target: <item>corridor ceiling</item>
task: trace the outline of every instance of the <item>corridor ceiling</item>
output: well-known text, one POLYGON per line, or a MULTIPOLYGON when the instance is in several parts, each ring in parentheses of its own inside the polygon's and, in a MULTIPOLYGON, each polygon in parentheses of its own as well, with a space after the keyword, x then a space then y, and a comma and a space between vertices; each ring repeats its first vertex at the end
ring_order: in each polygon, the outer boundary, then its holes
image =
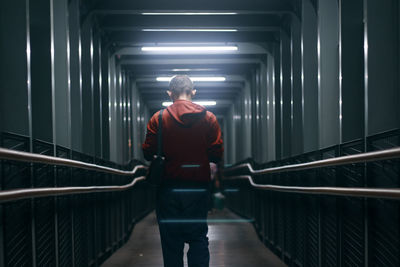
POLYGON ((198 1, 190 0, 112 0, 83 0, 81 8, 82 22, 92 16, 103 32, 103 36, 116 55, 123 68, 137 84, 140 93, 145 103, 149 107, 151 112, 161 108, 161 102, 169 100, 165 92, 168 87, 168 82, 156 82, 156 76, 171 76, 177 74, 186 74, 194 76, 226 76, 226 82, 194 82, 198 93, 195 100, 217 100, 217 105, 209 109, 218 114, 224 115, 232 100, 237 97, 252 72, 259 67, 260 61, 265 59, 269 44, 279 41, 279 32, 284 26, 285 17, 298 13, 300 0, 202 0, 198 1), (225 52, 221 54, 188 54, 154 53, 141 51, 141 46, 161 46, 164 45, 194 45, 198 46, 211 45, 215 46, 232 45, 239 47, 237 51, 225 52), (166 29, 180 29, 235 30, 226 32, 206 31, 201 32, 173 31, 159 31, 166 29), (158 14, 158 13, 179 13, 186 12, 203 14, 192 14, 188 15, 176 14, 158 14), (205 13, 230 13, 228 14, 204 14, 205 13))

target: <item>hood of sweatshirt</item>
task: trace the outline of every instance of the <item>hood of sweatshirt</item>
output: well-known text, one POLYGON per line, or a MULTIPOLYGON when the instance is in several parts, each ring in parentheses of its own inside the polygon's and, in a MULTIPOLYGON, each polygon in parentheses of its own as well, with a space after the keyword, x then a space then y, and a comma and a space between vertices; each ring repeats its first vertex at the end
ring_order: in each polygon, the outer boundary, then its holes
POLYGON ((167 110, 171 116, 175 119, 175 121, 182 125, 187 127, 190 126, 197 121, 201 119, 205 116, 206 112, 206 108, 200 105, 199 105, 187 100, 176 100, 173 104, 168 107, 167 110))

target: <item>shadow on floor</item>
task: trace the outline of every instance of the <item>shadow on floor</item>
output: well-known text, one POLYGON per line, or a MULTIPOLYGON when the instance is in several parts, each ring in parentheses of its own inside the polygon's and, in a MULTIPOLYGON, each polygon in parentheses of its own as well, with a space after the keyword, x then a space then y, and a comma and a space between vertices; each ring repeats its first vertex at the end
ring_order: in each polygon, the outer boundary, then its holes
MULTIPOLYGON (((209 214, 209 233, 210 263, 210 267, 261 267, 268 266, 275 267, 286 266, 280 259, 264 246, 257 236, 252 224, 244 220, 228 210, 224 210, 209 214)), ((163 267, 161 247, 158 227, 155 214, 153 211, 136 225, 128 242, 111 256, 102 266, 105 267, 163 267)), ((186 245, 185 252, 188 248, 186 245)))

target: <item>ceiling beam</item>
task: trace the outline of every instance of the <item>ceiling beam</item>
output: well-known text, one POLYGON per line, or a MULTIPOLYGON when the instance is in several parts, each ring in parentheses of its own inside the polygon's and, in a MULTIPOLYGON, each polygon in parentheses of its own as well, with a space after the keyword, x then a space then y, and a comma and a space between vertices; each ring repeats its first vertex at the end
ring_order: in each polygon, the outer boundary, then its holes
MULTIPOLYGON (((244 81, 239 81, 231 82, 227 81, 229 82, 219 82, 221 83, 213 82, 203 82, 195 83, 196 88, 242 88, 244 85, 244 81)), ((165 86, 169 84, 166 82, 159 82, 153 81, 155 82, 136 82, 137 87, 140 88, 165 88, 165 86)))
POLYGON ((128 44, 132 45, 146 43, 202 43, 209 42, 207 43, 216 42, 226 43, 245 42, 257 42, 255 43, 275 42, 279 40, 279 36, 278 32, 262 31, 228 32, 142 32, 120 31, 112 31, 107 34, 111 44, 125 46, 128 44))
MULTIPOLYGON (((282 28, 278 26, 229 26, 231 27, 221 26, 205 27, 200 25, 195 27, 186 26, 176 26, 172 27, 166 26, 154 26, 150 27, 142 26, 125 26, 119 25, 117 26, 105 26, 101 28, 108 32, 148 32, 143 29, 152 29, 156 31, 149 31, 157 33, 165 32, 162 30, 179 29, 201 29, 205 28, 213 30, 216 29, 229 29, 227 30, 233 29, 237 31, 231 33, 244 32, 279 32, 282 28)), ((193 34, 197 34, 199 32, 187 32, 193 34)), ((169 33, 177 33, 173 31, 166 31, 169 33)), ((204 31, 203 33, 215 33, 210 31, 211 32, 204 31)), ((182 31, 178 33, 186 33, 186 32, 182 31)), ((217 33, 224 32, 222 31, 217 33)))
POLYGON ((217 1, 213 0, 191 1, 171 0, 167 1, 163 0, 141 1, 123 0, 115 0, 111 1, 107 0, 99 0, 93 8, 96 13, 113 12, 125 12, 123 13, 132 12, 138 13, 147 12, 186 12, 190 11, 207 12, 229 12, 233 11, 238 12, 259 12, 282 13, 288 13, 293 11, 293 7, 290 0, 254 0, 250 1, 234 0, 219 0, 217 1))
POLYGON ((183 26, 188 27, 264 27, 280 27, 281 25, 282 19, 280 15, 257 14, 234 16, 158 16, 127 15, 120 14, 116 15, 112 15, 100 16, 100 25, 102 28, 123 27, 136 27, 147 28, 170 27, 174 28, 183 26))
POLYGON ((127 59, 121 58, 119 63, 122 65, 156 65, 160 66, 171 65, 187 65, 191 64, 202 65, 202 64, 207 65, 243 64, 260 64, 261 60, 258 58, 204 58, 206 57, 200 58, 194 58, 187 56, 184 58, 167 58, 169 59, 161 58, 139 59, 127 59))
MULTIPOLYGON (((222 94, 231 93, 237 93, 241 92, 242 87, 222 88, 214 87, 216 88, 204 88, 196 86, 196 87, 198 90, 198 92, 205 93, 218 93, 222 94)), ((142 87, 139 89, 142 94, 157 94, 165 92, 165 87, 161 88, 144 88, 142 87)))

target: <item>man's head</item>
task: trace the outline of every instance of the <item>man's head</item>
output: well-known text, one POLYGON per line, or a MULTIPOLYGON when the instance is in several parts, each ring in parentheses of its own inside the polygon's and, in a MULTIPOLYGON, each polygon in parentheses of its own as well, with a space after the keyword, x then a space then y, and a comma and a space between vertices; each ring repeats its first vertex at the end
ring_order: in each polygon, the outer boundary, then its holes
POLYGON ((173 101, 180 99, 191 100, 194 95, 196 94, 196 89, 195 91, 193 83, 191 80, 187 75, 175 75, 171 80, 169 84, 169 89, 167 92, 170 97, 173 101))

